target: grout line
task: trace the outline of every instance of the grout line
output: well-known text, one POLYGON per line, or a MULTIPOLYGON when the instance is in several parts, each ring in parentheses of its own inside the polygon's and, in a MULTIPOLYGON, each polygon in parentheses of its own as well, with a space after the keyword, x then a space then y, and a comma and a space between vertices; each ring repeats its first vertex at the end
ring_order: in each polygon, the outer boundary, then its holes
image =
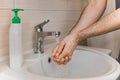
POLYGON ((82 10, 46 10, 34 9, 24 9, 27 10, 31 11, 29 10, 36 11, 68 11, 72 12, 75 11, 80 12, 82 10))
MULTIPOLYGON (((28 10, 39 11, 82 11, 80 10, 49 10, 45 9, 47 10, 35 9, 26 9, 24 10, 28 10)), ((11 8, 0 8, 0 10, 11 10, 11 8)), ((15 4, 13 7, 15 8, 15 4)))
POLYGON ((0 10, 11 10, 11 8, 0 8, 0 10))
POLYGON ((66 1, 67 8, 68 10, 68 1, 70 0, 66 0, 67 2, 66 1))
MULTIPOLYGON (((46 10, 34 9, 26 9, 24 10, 27 10, 31 11, 29 10, 36 11, 73 11, 71 12, 75 11, 79 11, 78 12, 82 10, 46 10)), ((0 10, 11 10, 11 8, 0 8, 0 10)))
POLYGON ((13 8, 15 8, 15 0, 13 0, 13 8))

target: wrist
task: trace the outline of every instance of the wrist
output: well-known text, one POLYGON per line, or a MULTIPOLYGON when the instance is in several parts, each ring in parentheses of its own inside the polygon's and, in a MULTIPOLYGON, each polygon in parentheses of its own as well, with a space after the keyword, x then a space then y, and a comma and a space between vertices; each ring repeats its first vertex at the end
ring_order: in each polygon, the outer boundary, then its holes
POLYGON ((70 33, 71 36, 73 36, 77 43, 78 43, 83 40, 87 38, 89 36, 85 34, 87 33, 80 31, 82 32, 74 33, 70 33))
POLYGON ((88 36, 87 32, 83 31, 81 31, 78 35, 80 39, 80 40, 84 40, 88 38, 88 36))
POLYGON ((74 42, 79 43, 80 40, 81 42, 81 38, 80 38, 78 33, 71 33, 68 35, 73 37, 72 38, 76 41, 74 42))

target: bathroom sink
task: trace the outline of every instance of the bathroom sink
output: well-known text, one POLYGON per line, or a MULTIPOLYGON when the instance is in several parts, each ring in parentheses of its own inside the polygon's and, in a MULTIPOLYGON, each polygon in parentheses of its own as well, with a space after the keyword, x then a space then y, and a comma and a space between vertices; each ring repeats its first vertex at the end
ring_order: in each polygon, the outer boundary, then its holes
POLYGON ((118 77, 120 73, 120 67, 119 63, 108 55, 107 55, 103 52, 98 50, 92 49, 86 47, 82 47, 78 46, 75 50, 71 61, 64 65, 60 65, 56 63, 53 61, 50 52, 51 54, 52 49, 53 48, 49 47, 53 45, 48 45, 50 46, 46 47, 45 53, 44 53, 45 55, 37 59, 39 60, 35 62, 35 63, 27 67, 28 72, 29 72, 35 75, 45 77, 43 78, 48 78, 48 80, 51 78, 53 79, 51 80, 67 80, 65 79, 70 80, 76 79, 79 80, 117 80, 118 77))

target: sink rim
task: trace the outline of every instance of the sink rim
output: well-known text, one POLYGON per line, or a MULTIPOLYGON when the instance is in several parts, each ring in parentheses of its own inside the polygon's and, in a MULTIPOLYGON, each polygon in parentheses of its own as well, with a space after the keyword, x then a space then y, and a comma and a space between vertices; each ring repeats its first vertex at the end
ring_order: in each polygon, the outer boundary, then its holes
MULTIPOLYGON (((88 78, 83 78, 79 80, 91 80, 89 79, 94 80, 100 80, 104 78, 105 79, 106 77, 106 80, 107 80, 114 77, 115 75, 117 79, 118 75, 119 76, 118 74, 120 74, 120 67, 119 63, 109 56, 105 54, 102 52, 92 49, 80 46, 77 46, 76 50, 77 49, 81 49, 86 51, 90 51, 105 57, 106 59, 107 57, 110 61, 112 65, 113 64, 114 65, 114 69, 110 70, 107 74, 100 76, 88 78)), ((72 79, 77 80, 80 78, 75 78, 71 79, 67 78, 60 78, 50 77, 46 76, 33 73, 29 72, 34 75, 39 76, 46 79, 50 79, 54 80, 52 79, 62 80, 60 79, 65 80, 74 80, 72 79)), ((32 64, 33 66, 34 64, 34 63, 32 64)), ((51 44, 50 43, 50 45, 51 45, 51 44)), ((35 64, 36 64, 37 63, 35 63, 35 64)))

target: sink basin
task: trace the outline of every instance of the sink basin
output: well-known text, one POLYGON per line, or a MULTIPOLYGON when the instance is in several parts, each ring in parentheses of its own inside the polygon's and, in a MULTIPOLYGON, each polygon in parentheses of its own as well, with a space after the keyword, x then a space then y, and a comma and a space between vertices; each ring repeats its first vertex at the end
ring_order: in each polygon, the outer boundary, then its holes
POLYGON ((59 65, 53 61, 50 53, 51 53, 52 48, 49 47, 53 45, 49 45, 48 48, 46 47, 45 55, 38 59, 34 64, 30 65, 27 69, 29 72, 38 76, 40 75, 40 76, 48 78, 48 80, 51 78, 51 80, 69 80, 100 80, 117 80, 118 77, 120 73, 120 67, 119 63, 108 55, 101 51, 99 51, 95 49, 85 47, 81 47, 79 46, 76 48, 72 57, 72 60, 65 65, 59 65))

